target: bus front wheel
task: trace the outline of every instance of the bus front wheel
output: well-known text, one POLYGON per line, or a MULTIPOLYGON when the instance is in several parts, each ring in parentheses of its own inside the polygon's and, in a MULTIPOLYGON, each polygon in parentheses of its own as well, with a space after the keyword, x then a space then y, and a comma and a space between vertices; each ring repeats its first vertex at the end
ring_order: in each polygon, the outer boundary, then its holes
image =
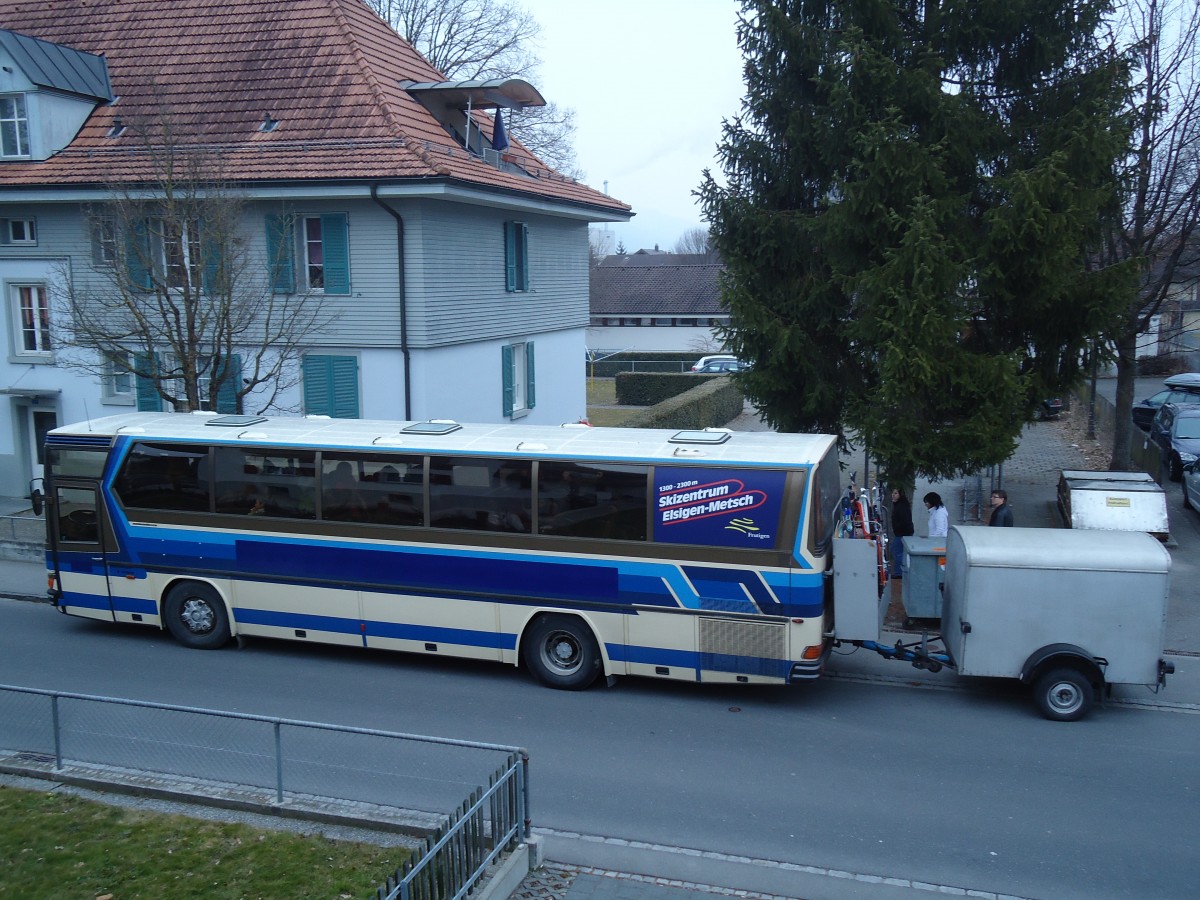
POLYGON ((230 637, 228 616, 220 596, 212 587, 201 583, 186 582, 173 586, 165 597, 163 610, 167 627, 172 636, 183 645, 198 649, 217 649, 227 643, 230 637))
POLYGON ((581 690, 589 686, 600 673, 601 663, 599 650, 590 629, 579 619, 565 616, 541 616, 530 628, 523 643, 523 653, 526 665, 543 685, 560 689, 581 690))

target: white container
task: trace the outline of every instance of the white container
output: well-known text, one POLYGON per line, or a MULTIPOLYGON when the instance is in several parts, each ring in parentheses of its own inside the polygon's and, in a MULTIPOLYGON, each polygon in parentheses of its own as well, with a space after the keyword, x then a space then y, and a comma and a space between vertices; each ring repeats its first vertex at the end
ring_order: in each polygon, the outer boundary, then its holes
POLYGON ((1162 488, 1148 474, 1140 472, 1100 472, 1063 470, 1058 489, 1058 505, 1066 525, 1070 528, 1147 532, 1162 541, 1168 538, 1169 528, 1166 496, 1162 488))

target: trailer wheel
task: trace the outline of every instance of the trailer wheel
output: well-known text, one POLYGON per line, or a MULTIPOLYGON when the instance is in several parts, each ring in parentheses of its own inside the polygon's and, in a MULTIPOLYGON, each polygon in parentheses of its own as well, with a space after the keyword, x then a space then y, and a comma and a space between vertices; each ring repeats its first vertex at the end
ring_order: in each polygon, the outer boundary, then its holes
POLYGON ((589 686, 600 673, 601 659, 595 640, 586 624, 574 617, 545 615, 538 618, 529 629, 523 640, 523 654, 526 665, 543 685, 559 689, 581 690, 589 686))
POLYGON ((228 617, 220 595, 210 585, 194 582, 184 582, 175 585, 168 591, 163 604, 163 615, 167 628, 174 638, 185 646, 198 649, 217 649, 229 642, 230 632, 228 617))
POLYGON ((1050 670, 1038 679, 1034 688, 1034 701, 1043 715, 1053 721, 1075 721, 1084 717, 1090 710, 1093 704, 1095 691, 1091 682, 1085 674, 1076 669, 1063 667, 1050 670))

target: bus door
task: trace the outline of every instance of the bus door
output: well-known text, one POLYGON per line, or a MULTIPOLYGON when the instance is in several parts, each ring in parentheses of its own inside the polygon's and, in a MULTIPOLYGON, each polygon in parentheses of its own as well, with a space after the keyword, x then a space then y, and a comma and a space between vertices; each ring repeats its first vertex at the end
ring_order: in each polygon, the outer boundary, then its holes
POLYGON ((46 513, 50 523, 51 561, 58 588, 57 607, 74 615, 114 621, 114 613, 109 578, 108 554, 114 545, 95 483, 83 482, 74 483, 57 481, 46 513))

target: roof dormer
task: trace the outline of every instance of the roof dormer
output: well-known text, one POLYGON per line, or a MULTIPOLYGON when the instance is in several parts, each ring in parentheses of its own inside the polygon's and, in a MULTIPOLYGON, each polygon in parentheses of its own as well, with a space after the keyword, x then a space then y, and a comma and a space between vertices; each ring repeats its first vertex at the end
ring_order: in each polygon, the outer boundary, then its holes
POLYGON ((97 106, 113 100, 105 57, 0 29, 0 161, 43 161, 68 145, 97 106))

